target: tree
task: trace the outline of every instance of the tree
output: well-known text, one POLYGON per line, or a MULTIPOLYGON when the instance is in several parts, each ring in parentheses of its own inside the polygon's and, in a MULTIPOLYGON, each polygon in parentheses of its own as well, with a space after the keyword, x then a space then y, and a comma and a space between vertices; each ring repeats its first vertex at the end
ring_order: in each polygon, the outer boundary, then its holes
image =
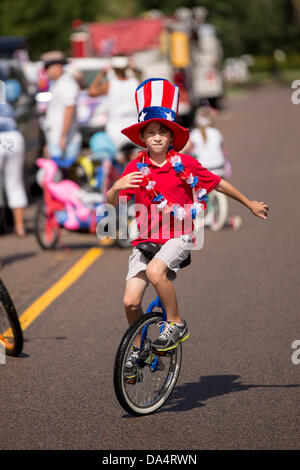
POLYGON ((60 0, 57 2, 45 2, 45 0, 34 0, 32 3, 27 0, 1 0, 0 5, 0 28, 2 36, 25 36, 28 40, 30 55, 33 59, 38 59, 43 52, 54 49, 62 50, 68 53, 70 45, 70 37, 72 30, 72 21, 75 19, 80 19, 84 22, 103 21, 134 15, 135 11, 135 0, 114 0, 110 2, 103 0, 60 0))
POLYGON ((190 8, 197 6, 206 6, 209 12, 208 21, 215 25, 223 44, 225 56, 236 56, 244 53, 257 54, 272 54, 275 48, 281 48, 289 52, 297 52, 297 46, 300 42, 300 0, 249 0, 245 2, 238 0, 94 0, 60 0, 56 2, 45 2, 45 0, 35 0, 31 3, 27 0, 0 0, 0 28, 2 35, 22 35, 28 38, 30 55, 33 59, 37 59, 41 53, 51 49, 59 49, 69 53, 72 20, 79 18, 84 22, 105 21, 111 21, 115 19, 138 16, 151 9, 157 9, 168 15, 173 14, 176 9, 183 6, 190 8))

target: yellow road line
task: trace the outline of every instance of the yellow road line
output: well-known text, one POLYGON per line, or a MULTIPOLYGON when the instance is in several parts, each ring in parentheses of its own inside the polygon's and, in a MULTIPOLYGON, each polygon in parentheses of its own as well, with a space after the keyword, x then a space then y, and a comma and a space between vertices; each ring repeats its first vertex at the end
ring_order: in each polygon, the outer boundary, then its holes
POLYGON ((98 248, 91 248, 65 275, 32 304, 19 318, 21 326, 23 331, 59 296, 79 278, 87 269, 103 252, 103 250, 98 248))

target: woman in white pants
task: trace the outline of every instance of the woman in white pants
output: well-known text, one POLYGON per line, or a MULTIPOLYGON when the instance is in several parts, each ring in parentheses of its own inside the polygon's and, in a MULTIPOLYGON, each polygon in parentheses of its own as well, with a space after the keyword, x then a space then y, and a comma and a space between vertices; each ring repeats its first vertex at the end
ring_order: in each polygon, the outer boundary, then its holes
POLYGON ((11 105, 1 103, 0 106, 0 186, 0 205, 3 206, 3 196, 2 191, 5 190, 8 206, 12 210, 14 221, 14 225, 15 233, 21 237, 25 237, 24 220, 24 209, 28 203, 23 180, 23 170, 25 154, 25 147, 23 135, 18 131, 11 105))

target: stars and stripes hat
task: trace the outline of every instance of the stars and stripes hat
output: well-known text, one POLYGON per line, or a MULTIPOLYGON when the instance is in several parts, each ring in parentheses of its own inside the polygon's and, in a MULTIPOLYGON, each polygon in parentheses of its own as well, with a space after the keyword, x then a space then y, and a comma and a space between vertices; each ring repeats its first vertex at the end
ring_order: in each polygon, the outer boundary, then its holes
POLYGON ((142 147, 146 147, 145 143, 140 138, 140 131, 144 126, 153 121, 161 122, 173 132, 174 136, 173 146, 176 151, 180 151, 186 144, 189 138, 189 130, 183 127, 176 122, 177 118, 179 101, 180 96, 178 87, 171 84, 168 80, 160 78, 150 78, 141 83, 136 90, 135 95, 138 117, 138 123, 132 125, 120 131, 137 145, 142 147))

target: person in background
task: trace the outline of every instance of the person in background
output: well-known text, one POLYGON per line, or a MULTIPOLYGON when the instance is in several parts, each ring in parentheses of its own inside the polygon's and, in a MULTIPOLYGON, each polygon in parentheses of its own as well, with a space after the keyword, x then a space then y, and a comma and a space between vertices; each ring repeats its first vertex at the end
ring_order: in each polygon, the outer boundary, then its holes
POLYGON ((139 72, 135 67, 133 62, 126 57, 120 56, 112 57, 110 66, 103 69, 96 77, 88 89, 88 94, 93 97, 107 95, 107 107, 108 113, 105 131, 115 144, 117 152, 122 153, 122 147, 128 143, 128 141, 125 136, 121 134, 121 130, 132 123, 136 116, 136 111, 134 99, 136 89, 139 84, 138 78, 139 72), (114 73, 109 73, 111 68, 114 73))
POLYGON ((120 164, 125 168, 130 161, 137 157, 137 156, 139 149, 137 146, 131 143, 129 143, 122 146, 122 156, 119 160, 120 164))
POLYGON ((84 75, 82 71, 76 66, 76 64, 71 63, 66 66, 65 71, 66 72, 72 76, 77 82, 81 91, 82 90, 84 89, 84 75))
MULTIPOLYGON (((226 154, 224 147, 224 139, 222 134, 215 126, 215 119, 216 111, 212 107, 207 105, 208 106, 202 106, 197 109, 195 115, 195 127, 190 134, 190 139, 185 150, 196 158, 199 162, 202 165, 215 174, 226 179, 230 179, 231 175, 231 165, 226 154)), ((229 227, 235 230, 239 229, 242 223, 242 219, 239 215, 228 217, 225 226, 229 227)))
POLYGON ((74 76, 64 70, 64 66, 68 63, 62 53, 58 51, 54 51, 44 54, 42 57, 48 78, 51 82, 50 86, 50 90, 52 97, 47 109, 45 119, 43 125, 46 141, 46 156, 64 159, 75 159, 81 148, 82 139, 76 117, 76 104, 80 88, 77 81, 74 76))
POLYGON ((208 106, 202 106, 196 110, 195 117, 195 127, 190 134, 190 139, 186 150, 194 156, 195 156, 201 165, 222 177, 225 175, 225 163, 226 163, 223 145, 223 137, 220 131, 214 127, 214 112, 212 108, 208 106))
MULTIPOLYGON (((24 185, 23 171, 25 156, 25 144, 23 136, 18 129, 17 124, 15 120, 13 108, 7 103, 0 103, 0 166, 1 190, 4 186, 8 207, 12 210, 14 222, 14 230, 16 235, 20 237, 25 237, 26 233, 24 226, 24 209, 28 203, 27 197, 24 185)), ((3 197, 1 192, 0 199, 3 197)))

